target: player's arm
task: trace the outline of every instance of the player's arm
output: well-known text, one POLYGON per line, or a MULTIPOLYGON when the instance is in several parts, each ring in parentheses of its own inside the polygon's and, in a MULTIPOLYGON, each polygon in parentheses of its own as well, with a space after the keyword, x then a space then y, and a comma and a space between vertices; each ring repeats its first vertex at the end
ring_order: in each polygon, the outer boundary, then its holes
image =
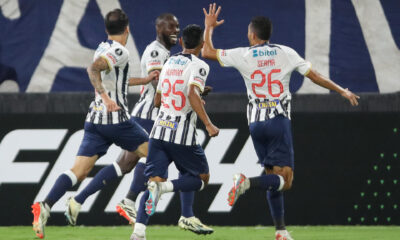
POLYGON ((209 9, 208 13, 204 7, 203 10, 205 16, 205 20, 204 41, 204 45, 202 49, 202 57, 205 58, 213 60, 218 60, 217 55, 217 49, 214 48, 212 40, 212 36, 214 28, 224 23, 224 20, 217 21, 218 17, 219 14, 221 10, 221 6, 219 6, 217 10, 216 5, 215 3, 209 5, 209 9))
POLYGON ((219 129, 214 125, 213 124, 210 119, 204 108, 204 104, 203 103, 200 95, 200 91, 199 87, 194 84, 190 84, 189 87, 189 91, 188 95, 189 101, 193 109, 196 113, 197 115, 203 123, 205 125, 210 137, 213 137, 218 135, 219 133, 219 129))
POLYGON ((141 85, 145 85, 154 80, 158 80, 159 74, 160 72, 157 70, 150 72, 148 76, 144 78, 130 78, 129 81, 129 86, 141 85))
POLYGON ((158 108, 161 106, 161 92, 157 92, 154 97, 154 105, 157 109, 158 108))
POLYGON ((88 75, 91 83, 95 89, 97 93, 101 96, 102 99, 104 104, 106 105, 107 111, 112 112, 121 109, 117 104, 116 102, 111 99, 110 98, 106 92, 106 91, 102 83, 101 75, 101 71, 109 70, 111 68, 110 67, 106 59, 100 57, 94 61, 87 69, 88 75))
POLYGON ((320 86, 328 89, 337 92, 345 98, 348 99, 351 104, 351 105, 355 106, 359 105, 357 99, 361 98, 357 95, 353 93, 348 89, 344 89, 340 86, 338 85, 328 78, 324 77, 323 75, 312 69, 310 69, 310 70, 305 76, 312 80, 314 83, 320 86))

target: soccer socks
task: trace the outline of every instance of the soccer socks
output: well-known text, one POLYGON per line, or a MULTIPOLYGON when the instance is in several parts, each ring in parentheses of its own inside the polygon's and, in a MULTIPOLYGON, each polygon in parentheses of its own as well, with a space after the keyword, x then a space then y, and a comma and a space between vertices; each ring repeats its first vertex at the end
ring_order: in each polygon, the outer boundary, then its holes
MULTIPOLYGON (((202 180, 198 177, 188 175, 186 176, 182 176, 178 179, 172 180, 171 182, 173 186, 173 190, 166 188, 169 189, 162 192, 175 191, 188 192, 193 191, 197 191, 202 189, 204 184, 202 180)), ((165 182, 165 184, 168 184, 168 182, 165 182)))
POLYGON ((99 171, 88 185, 76 196, 75 195, 75 199, 78 203, 83 204, 84 202, 88 197, 104 187, 106 184, 112 180, 116 179, 121 176, 122 176, 122 173, 120 168, 117 163, 114 162, 114 163, 106 167, 105 167, 99 171))
POLYGON ((274 174, 268 174, 266 175, 262 175, 258 177, 249 178, 250 184, 250 188, 256 188, 265 190, 276 191, 281 191, 284 185, 284 180, 282 176, 274 174))
POLYGON ((70 170, 68 170, 59 176, 56 181, 51 190, 44 201, 48 206, 50 208, 64 195, 67 190, 77 183, 77 178, 74 173, 70 170))
POLYGON ((195 192, 191 191, 192 192, 180 192, 181 208, 181 215, 187 218, 194 216, 193 209, 193 205, 195 192))
MULTIPOLYGON (((149 196, 149 190, 146 190, 142 196, 140 200, 139 206, 137 214, 136 222, 135 226, 135 230, 134 233, 136 230, 136 225, 139 223, 145 225, 149 224, 148 223, 149 217, 145 211, 145 203, 149 196)), ((138 234, 142 236, 145 234, 139 233, 138 234)))
POLYGON ((270 210, 273 221, 276 228, 276 230, 285 230, 284 213, 284 203, 283 192, 279 191, 267 191, 267 197, 270 210))
POLYGON ((145 163, 139 162, 138 162, 134 170, 134 176, 128 193, 125 198, 135 202, 138 196, 141 192, 146 190, 146 184, 147 180, 148 180, 144 174, 145 167, 145 163))

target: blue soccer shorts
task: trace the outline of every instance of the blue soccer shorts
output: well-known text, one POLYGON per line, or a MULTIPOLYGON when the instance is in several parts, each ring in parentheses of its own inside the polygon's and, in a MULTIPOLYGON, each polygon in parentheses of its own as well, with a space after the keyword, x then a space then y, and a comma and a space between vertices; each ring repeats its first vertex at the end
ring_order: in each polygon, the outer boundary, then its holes
POLYGON ((145 174, 148 177, 153 177, 157 176, 163 178, 168 178, 168 166, 173 161, 176 167, 182 175, 188 175, 198 176, 201 174, 205 174, 209 173, 209 168, 205 154, 201 146, 200 145, 190 146, 182 145, 168 142, 156 139, 149 139, 149 152, 146 163, 145 174))
POLYGON ((130 152, 134 151, 142 144, 148 141, 148 135, 142 127, 132 119, 118 124, 109 124, 105 125, 99 124, 94 124, 89 122, 85 122, 84 129, 84 136, 78 152, 77 156, 85 156, 90 157, 96 155, 100 157, 104 155, 107 151, 109 147, 113 143, 125 150, 130 152))
POLYGON ((281 115, 279 115, 271 119, 264 121, 254 122, 249 125, 251 135, 255 150, 259 159, 259 163, 265 167, 270 168, 274 166, 278 166, 282 167, 287 166, 291 167, 294 171, 294 156, 293 143, 291 131, 291 123, 289 119, 281 115))

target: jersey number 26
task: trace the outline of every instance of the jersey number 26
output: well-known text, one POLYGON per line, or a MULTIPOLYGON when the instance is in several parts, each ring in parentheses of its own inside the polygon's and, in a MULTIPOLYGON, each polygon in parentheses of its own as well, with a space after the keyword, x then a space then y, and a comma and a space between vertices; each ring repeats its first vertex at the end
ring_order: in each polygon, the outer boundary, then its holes
MULTIPOLYGON (((284 89, 283 84, 278 80, 272 80, 272 74, 275 73, 280 73, 282 69, 272 69, 268 74, 268 92, 270 96, 274 97, 278 97, 283 93, 284 89), (279 93, 273 93, 272 90, 272 85, 274 84, 278 85, 280 90, 279 93)), ((260 83, 253 83, 252 86, 253 93, 259 98, 267 98, 267 96, 263 94, 258 94, 256 91, 256 87, 261 88, 263 88, 266 82, 266 74, 264 73, 260 70, 257 70, 252 73, 251 78, 253 81, 256 75, 261 75, 262 79, 260 83)))

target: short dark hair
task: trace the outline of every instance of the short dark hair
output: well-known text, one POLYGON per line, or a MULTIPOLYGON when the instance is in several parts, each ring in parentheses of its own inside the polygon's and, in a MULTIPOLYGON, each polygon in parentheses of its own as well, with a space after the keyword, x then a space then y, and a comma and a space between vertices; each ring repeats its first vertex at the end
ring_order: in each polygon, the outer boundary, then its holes
POLYGON ((264 40, 269 40, 272 32, 272 24, 269 18, 262 16, 256 16, 258 17, 254 17, 251 21, 251 26, 250 24, 251 29, 259 39, 264 40))
POLYGON ((164 13, 160 15, 156 18, 156 26, 159 26, 162 22, 170 19, 174 19, 175 17, 176 16, 171 13, 164 13))
POLYGON ((105 18, 105 26, 108 34, 111 35, 119 35, 123 33, 128 25, 129 21, 127 16, 123 10, 119 9, 115 9, 107 13, 107 14, 105 18))
POLYGON ((184 47, 188 49, 192 49, 196 48, 200 44, 203 39, 203 30, 199 25, 193 24, 189 24, 191 25, 186 26, 183 31, 182 36, 184 47))

